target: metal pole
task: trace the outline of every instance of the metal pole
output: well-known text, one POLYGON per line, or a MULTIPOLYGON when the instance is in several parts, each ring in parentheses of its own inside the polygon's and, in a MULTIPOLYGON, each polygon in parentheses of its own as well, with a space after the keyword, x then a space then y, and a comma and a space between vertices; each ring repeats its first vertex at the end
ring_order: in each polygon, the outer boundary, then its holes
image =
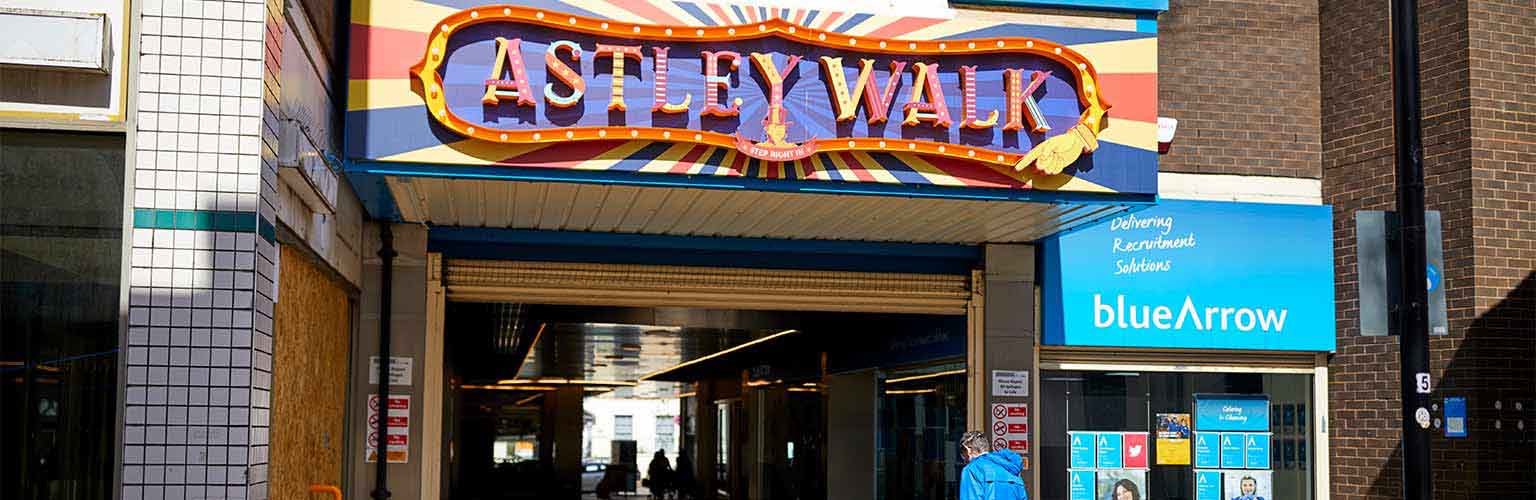
POLYGON ((1400 350, 1402 402, 1403 498, 1407 500, 1428 500, 1433 497, 1430 458, 1428 405, 1429 401, 1428 329, 1426 276, 1425 209, 1423 177, 1416 0, 1392 0, 1391 7, 1397 202, 1399 222, 1400 280, 1402 302, 1397 312, 1400 316, 1400 350))
POLYGON ((381 259, 381 271, 379 345, 379 357, 380 361, 378 371, 379 388, 378 393, 379 416, 374 428, 377 439, 375 445, 376 460, 375 464, 376 484, 370 496, 375 500, 388 500, 392 495, 388 488, 387 423, 389 392, 390 386, 389 381, 390 359, 392 284, 392 262, 397 253, 393 247, 391 227, 388 222, 382 222, 380 226, 381 247, 377 254, 381 259))

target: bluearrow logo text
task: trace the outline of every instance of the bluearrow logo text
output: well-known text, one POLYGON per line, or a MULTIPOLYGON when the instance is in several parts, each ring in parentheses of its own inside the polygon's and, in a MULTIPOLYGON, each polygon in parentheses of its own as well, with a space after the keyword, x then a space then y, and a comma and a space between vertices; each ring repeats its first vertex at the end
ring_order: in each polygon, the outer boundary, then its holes
POLYGON ((1104 304, 1101 294, 1093 294, 1094 327, 1101 328, 1175 330, 1183 330, 1187 322, 1195 331, 1248 331, 1282 332, 1289 311, 1285 308, 1228 307, 1218 306, 1197 307, 1190 296, 1186 296, 1176 315, 1173 308, 1165 305, 1146 305, 1128 304, 1125 295, 1117 293, 1113 304, 1104 304))

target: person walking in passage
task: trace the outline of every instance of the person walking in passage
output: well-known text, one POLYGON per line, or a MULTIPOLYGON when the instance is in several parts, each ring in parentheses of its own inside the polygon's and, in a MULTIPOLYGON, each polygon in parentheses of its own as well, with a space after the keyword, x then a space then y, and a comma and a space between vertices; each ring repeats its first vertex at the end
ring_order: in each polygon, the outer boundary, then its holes
POLYGON ((987 435, 977 431, 968 431, 962 437, 960 443, 960 453, 967 463, 962 471, 960 485, 959 500, 1028 500, 1027 492, 1020 475, 1022 468, 1022 457, 1008 449, 993 451, 987 435))
POLYGON ((665 499, 671 486, 673 471, 671 465, 663 450, 657 450, 648 467, 648 485, 652 498, 665 499))

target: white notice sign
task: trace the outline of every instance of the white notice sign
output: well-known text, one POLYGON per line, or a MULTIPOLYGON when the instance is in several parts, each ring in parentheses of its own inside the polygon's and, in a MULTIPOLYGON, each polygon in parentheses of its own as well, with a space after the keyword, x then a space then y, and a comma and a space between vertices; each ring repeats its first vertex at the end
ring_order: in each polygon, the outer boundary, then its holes
MULTIPOLYGON (((389 384, 396 387, 405 386, 411 386, 413 363, 413 357, 391 357, 389 384)), ((379 356, 370 356, 369 383, 373 385, 379 384, 379 356)))
POLYGON ((992 370, 992 397, 1029 397, 1029 371, 1014 371, 992 370))

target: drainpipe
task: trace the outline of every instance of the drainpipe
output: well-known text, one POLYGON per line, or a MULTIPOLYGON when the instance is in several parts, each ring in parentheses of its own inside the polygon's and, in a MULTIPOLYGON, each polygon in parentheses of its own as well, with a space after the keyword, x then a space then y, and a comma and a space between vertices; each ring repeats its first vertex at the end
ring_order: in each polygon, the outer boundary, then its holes
POLYGON ((392 495, 387 486, 387 422, 389 389, 390 343, 391 335, 390 331, 392 295, 392 263, 397 254, 393 246, 391 226, 387 221, 380 224, 381 247, 377 254, 381 259, 380 319, 379 334, 379 383, 378 396, 380 417, 375 424, 376 446, 375 452, 377 459, 375 463, 376 485, 370 496, 375 500, 388 500, 392 495))

